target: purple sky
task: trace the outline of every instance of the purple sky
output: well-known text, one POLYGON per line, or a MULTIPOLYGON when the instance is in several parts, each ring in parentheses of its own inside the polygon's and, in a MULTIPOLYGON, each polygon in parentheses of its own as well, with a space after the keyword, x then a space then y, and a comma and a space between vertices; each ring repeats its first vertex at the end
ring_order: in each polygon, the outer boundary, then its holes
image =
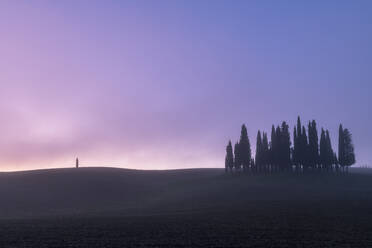
POLYGON ((224 165, 225 145, 230 138, 234 141, 238 138, 241 124, 245 122, 253 145, 259 128, 269 132, 272 124, 278 124, 283 120, 288 121, 292 129, 298 114, 305 121, 316 118, 319 127, 329 128, 336 150, 338 125, 341 121, 353 134, 358 164, 372 164, 371 152, 372 128, 372 1, 217 1, 112 1, 78 1, 74 0, 56 1, 24 1, 2 0, 0 6, 0 171, 72 166, 77 155, 84 166, 115 166, 148 169, 199 167, 220 167, 224 165))

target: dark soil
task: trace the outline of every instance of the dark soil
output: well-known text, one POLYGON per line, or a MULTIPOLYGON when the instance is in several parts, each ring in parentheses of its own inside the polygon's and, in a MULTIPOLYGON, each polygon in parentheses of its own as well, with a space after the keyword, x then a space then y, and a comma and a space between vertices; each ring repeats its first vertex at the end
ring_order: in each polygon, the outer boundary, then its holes
POLYGON ((219 169, 167 171, 136 171, 113 169, 90 168, 79 170, 57 170, 0 174, 0 247, 175 247, 372 247, 372 174, 367 170, 355 170, 349 175, 316 174, 306 175, 281 174, 275 175, 226 175, 219 169))

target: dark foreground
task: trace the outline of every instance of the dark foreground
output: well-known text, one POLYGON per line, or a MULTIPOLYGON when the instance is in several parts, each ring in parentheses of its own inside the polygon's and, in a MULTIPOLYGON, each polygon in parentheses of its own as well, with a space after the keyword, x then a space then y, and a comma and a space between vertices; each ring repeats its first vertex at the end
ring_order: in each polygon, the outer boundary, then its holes
POLYGON ((346 176, 322 175, 272 175, 268 176, 224 175, 222 170, 199 170, 156 172, 146 172, 104 169, 88 169, 79 171, 49 171, 27 174, 0 175, 0 196, 8 202, 1 201, 0 247, 372 247, 372 175, 367 171, 358 171, 354 170, 354 174, 346 176), (28 188, 34 180, 41 184, 49 184, 48 188, 34 186, 33 190, 28 188), (43 197, 29 197, 25 202, 22 197, 30 194, 44 194, 43 197), (71 181, 68 185, 61 182, 67 178, 71 181), (4 185, 4 181, 12 183, 12 187, 4 185), (88 189, 94 190, 96 194, 88 194, 88 189), (79 184, 81 188, 73 190, 79 184))

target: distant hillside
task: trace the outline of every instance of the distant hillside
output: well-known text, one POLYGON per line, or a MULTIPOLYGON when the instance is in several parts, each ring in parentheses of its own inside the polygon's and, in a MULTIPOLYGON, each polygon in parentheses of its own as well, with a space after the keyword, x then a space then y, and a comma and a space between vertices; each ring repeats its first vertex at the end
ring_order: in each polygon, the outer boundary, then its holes
POLYGON ((243 211, 255 208, 257 202, 264 204, 277 204, 282 207, 292 204, 317 204, 321 201, 336 201, 341 199, 368 200, 367 203, 372 203, 372 176, 368 175, 369 169, 355 170, 356 174, 346 176, 324 175, 309 175, 299 176, 282 174, 265 176, 253 175, 225 174, 223 169, 199 169, 156 171, 146 171, 111 168, 81 168, 77 169, 59 169, 4 173, 0 173, 0 218, 31 217, 38 217, 46 215, 73 215, 77 214, 98 215, 104 214, 137 215, 150 215, 168 213, 215 211, 223 211, 227 209, 243 211))

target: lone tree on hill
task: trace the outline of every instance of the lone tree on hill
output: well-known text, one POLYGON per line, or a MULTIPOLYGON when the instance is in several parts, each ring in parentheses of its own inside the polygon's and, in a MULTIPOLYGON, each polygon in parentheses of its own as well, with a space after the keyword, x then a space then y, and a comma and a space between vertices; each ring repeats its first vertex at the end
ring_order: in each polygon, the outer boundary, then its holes
POLYGON ((78 168, 79 168, 79 160, 80 159, 76 158, 76 162, 75 167, 78 168))

